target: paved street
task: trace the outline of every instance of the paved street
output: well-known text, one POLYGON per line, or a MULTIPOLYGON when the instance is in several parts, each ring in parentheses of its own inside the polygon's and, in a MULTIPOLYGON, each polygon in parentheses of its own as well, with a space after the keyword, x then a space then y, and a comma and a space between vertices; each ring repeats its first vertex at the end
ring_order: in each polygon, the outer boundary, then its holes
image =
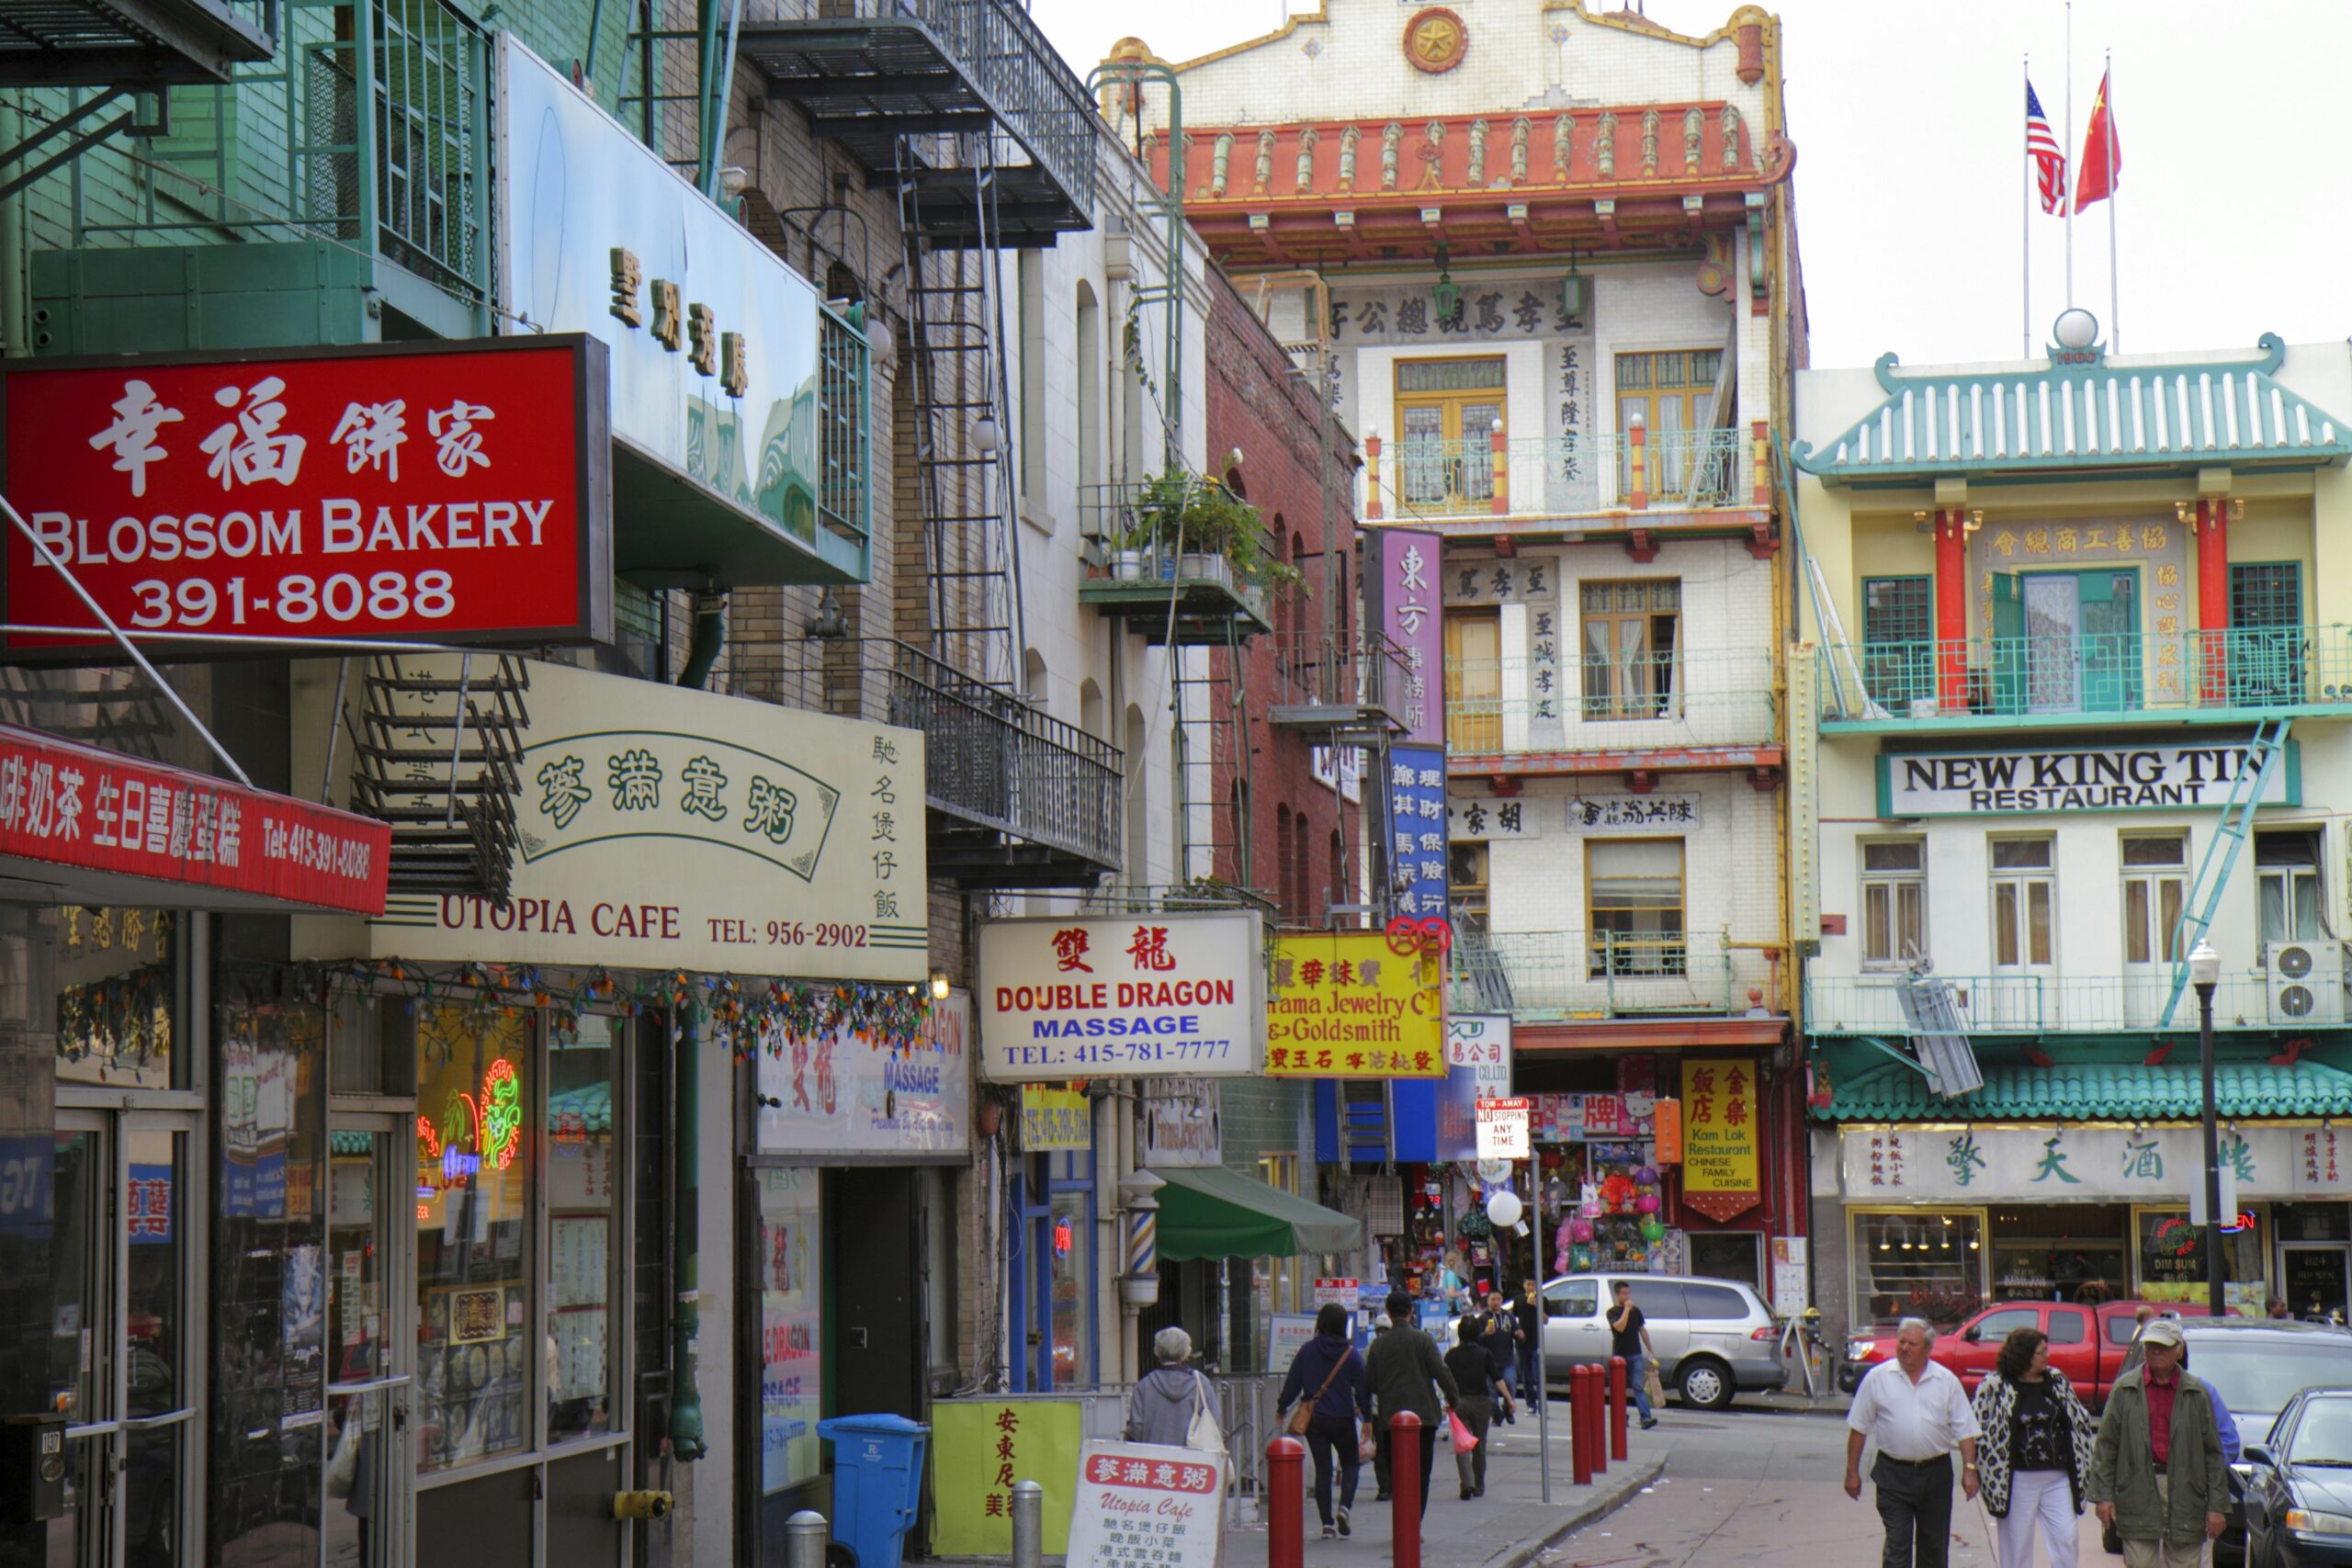
MULTIPOLYGON (((1733 1562, 1776 1568, 1873 1568, 1880 1561, 1881 1527, 1868 1489, 1859 1503, 1847 1498, 1840 1483, 1846 1431, 1843 1422, 1826 1416, 1777 1414, 1737 1408, 1723 1416, 1669 1414, 1651 1438, 1666 1438, 1664 1472, 1619 1509, 1581 1528, 1542 1559, 1544 1568, 1669 1568, 1733 1562)), ((1988 1517, 1955 1496, 1951 1568, 1989 1568, 1994 1560, 1988 1517)), ((2089 1566, 2113 1562, 2100 1551, 2096 1527, 2086 1517, 2080 1530, 2081 1562, 2089 1566)))

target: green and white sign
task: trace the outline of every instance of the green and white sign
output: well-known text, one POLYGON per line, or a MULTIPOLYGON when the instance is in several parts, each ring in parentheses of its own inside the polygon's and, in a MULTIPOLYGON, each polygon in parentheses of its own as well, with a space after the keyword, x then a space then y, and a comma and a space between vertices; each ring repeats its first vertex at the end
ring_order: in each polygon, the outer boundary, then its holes
MULTIPOLYGON (((2259 765, 2245 743, 2227 740, 2141 745, 2058 746, 2023 750, 1882 752, 1877 760, 1879 816, 1885 818, 2066 814, 2093 810, 2218 810, 2230 800, 2237 775, 2259 765)), ((2300 752, 2291 740, 2257 796, 2260 805, 2300 805, 2300 752)))
MULTIPOLYGON (((400 958, 918 982, 927 977, 924 737, 919 732, 535 661, 528 664, 512 897, 503 907, 479 897, 393 895, 377 920, 298 920, 297 942, 307 956, 400 958)), ((456 681, 455 655, 404 660, 409 673, 456 681)), ((313 686, 297 702, 325 734, 328 701, 313 686)), ((400 698, 422 714, 449 698, 429 691, 400 698)))

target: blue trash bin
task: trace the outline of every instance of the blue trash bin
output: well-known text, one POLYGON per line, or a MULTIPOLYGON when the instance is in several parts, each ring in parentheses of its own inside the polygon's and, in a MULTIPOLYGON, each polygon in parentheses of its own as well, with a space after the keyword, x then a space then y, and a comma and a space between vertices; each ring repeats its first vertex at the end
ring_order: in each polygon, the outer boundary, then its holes
POLYGON ((839 1416, 819 1422, 818 1434, 834 1445, 832 1540, 852 1550, 858 1568, 900 1568, 904 1540, 916 1520, 929 1427, 891 1414, 839 1416))

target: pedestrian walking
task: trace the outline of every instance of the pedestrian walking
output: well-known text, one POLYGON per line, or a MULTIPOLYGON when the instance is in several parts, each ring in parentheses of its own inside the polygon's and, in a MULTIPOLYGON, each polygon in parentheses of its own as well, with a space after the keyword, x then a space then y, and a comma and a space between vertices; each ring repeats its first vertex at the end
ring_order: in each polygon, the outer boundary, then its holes
POLYGON ((1209 1428, 1216 1427, 1215 1397, 1206 1379, 1189 1364, 1193 1342, 1182 1327, 1171 1326, 1159 1331, 1152 1342, 1159 1366, 1138 1381, 1131 1393, 1125 1430, 1125 1441, 1176 1447, 1207 1447, 1194 1423, 1205 1417, 1209 1428))
POLYGON ((1464 1316, 1457 1328, 1457 1343, 1442 1358, 1459 1393, 1453 1409, 1475 1440, 1467 1450, 1457 1446, 1455 1451, 1461 1498, 1465 1501, 1483 1495, 1487 1472, 1487 1440, 1497 1410, 1509 1408, 1509 1394, 1502 1382, 1500 1364, 1488 1348, 1485 1324, 1475 1316, 1464 1316))
POLYGON ((1985 1508, 1997 1522, 1997 1568, 2032 1568, 2036 1532, 2043 1537, 2050 1568, 2075 1568, 2078 1520, 2092 1461, 2092 1419, 2063 1372, 2049 1368, 2048 1337, 2034 1327, 2014 1329, 2003 1343, 1993 1375, 1981 1382, 1973 1406, 1982 1434, 1977 1451, 1985 1508))
POLYGON ((1501 1291, 1497 1287, 1488 1291, 1482 1338, 1495 1364, 1504 1396, 1496 1413, 1502 1424, 1515 1424, 1514 1404, 1518 1392, 1512 1385, 1517 1365, 1515 1320, 1501 1291))
POLYGON ((1935 1332, 1923 1319, 1907 1316, 1898 1326, 1895 1360, 1874 1366, 1859 1385, 1849 1413, 1845 1491, 1859 1501, 1862 1488, 1861 1459, 1867 1443, 1879 1450, 1871 1472, 1877 1508, 1884 1526, 1883 1568, 1948 1568, 1952 1506, 1952 1453, 1957 1448, 1962 1459, 1961 1489, 1971 1501, 1979 1495, 1978 1422, 1957 1375, 1928 1359, 1935 1332))
POLYGON ((1532 1278, 1523 1281, 1521 1298, 1514 1315, 1514 1328, 1517 1396, 1533 1408, 1543 1405, 1545 1391, 1542 1355, 1543 1308, 1537 1281, 1532 1278))
POLYGON ((2087 1493, 2102 1526, 2111 1528, 2120 1543, 2126 1568, 2197 1568, 2208 1541, 2219 1538, 2227 1524, 2229 1472, 2210 1391, 2200 1379, 2186 1374, 2183 1334, 2177 1319, 2158 1316, 2140 1332, 2143 1363, 2117 1378, 2098 1430, 2087 1493))
POLYGON ((1611 1335, 1611 1356, 1625 1359, 1628 1383, 1636 1402, 1642 1429, 1648 1430, 1657 1425, 1648 1391, 1647 1369, 1656 1356, 1642 1310, 1634 1303, 1631 1283, 1622 1280, 1616 1282, 1614 1304, 1607 1316, 1611 1335))
MULTIPOLYGON (((1374 1429, 1375 1440, 1373 1459, 1376 1493, 1375 1501, 1385 1501, 1390 1497, 1392 1479, 1389 1461, 1390 1458, 1384 1423, 1375 1422, 1374 1429)), ((1393 1328, 1394 1321, 1385 1311, 1376 1314, 1373 1320, 1372 1346, 1375 1348, 1393 1328)))
MULTIPOLYGON (((1392 1483, 1397 1463, 1418 1463, 1421 1481, 1420 1507, 1426 1514, 1438 1422, 1444 1412, 1455 1408, 1459 1388, 1438 1351, 1433 1337, 1414 1324, 1412 1298, 1400 1292, 1391 1293, 1387 1305, 1395 1326, 1375 1340, 1365 1361, 1376 1407, 1378 1450, 1385 1458, 1392 1483), (1410 1410, 1419 1420, 1418 1454, 1396 1452, 1390 1423, 1396 1414, 1410 1410)), ((1379 1495, 1389 1496, 1385 1486, 1379 1495)))
POLYGON ((1286 1430, 1305 1439, 1315 1464, 1315 1494, 1325 1540, 1351 1534, 1350 1515, 1357 1493, 1361 1459, 1357 1417, 1371 1420, 1372 1406, 1364 1360, 1348 1338, 1349 1314, 1340 1303, 1327 1303, 1317 1313, 1315 1337, 1295 1354, 1279 1396, 1277 1417, 1287 1416, 1286 1430), (1340 1489, 1335 1508, 1333 1484, 1336 1466, 1340 1489), (1303 1404, 1306 1419, 1302 1423, 1295 1409, 1303 1404))

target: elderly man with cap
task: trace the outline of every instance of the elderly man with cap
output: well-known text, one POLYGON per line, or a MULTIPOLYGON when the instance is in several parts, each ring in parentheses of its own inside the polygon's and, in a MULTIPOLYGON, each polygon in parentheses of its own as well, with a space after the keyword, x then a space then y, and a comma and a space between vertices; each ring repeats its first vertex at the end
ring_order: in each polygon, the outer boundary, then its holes
POLYGON ((2227 1523, 2229 1476, 2217 1415, 2206 1383, 2184 1371, 2185 1344, 2178 1319, 2157 1316, 2138 1335, 2143 1363, 2117 1378, 2098 1431, 2086 1494, 2102 1525, 2112 1527, 2120 1541, 2126 1568, 2197 1568, 2207 1542, 2221 1536, 2227 1523))

